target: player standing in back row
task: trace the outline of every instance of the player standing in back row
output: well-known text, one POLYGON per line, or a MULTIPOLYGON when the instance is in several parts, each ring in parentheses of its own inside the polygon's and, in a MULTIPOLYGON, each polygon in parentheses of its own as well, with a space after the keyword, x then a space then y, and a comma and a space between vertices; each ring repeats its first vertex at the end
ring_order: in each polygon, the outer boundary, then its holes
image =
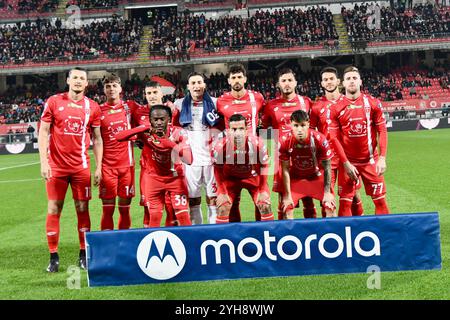
POLYGON ((119 142, 115 139, 115 134, 121 131, 126 130, 131 128, 130 119, 132 111, 128 103, 121 100, 120 95, 122 91, 121 80, 117 75, 108 75, 103 82, 104 87, 104 91, 107 101, 100 106, 102 112, 101 121, 101 129, 104 147, 102 169, 102 180, 100 184, 100 188, 99 196, 102 200, 102 206, 103 210, 101 222, 101 230, 114 230, 114 224, 113 216, 116 205, 116 197, 118 197, 118 204, 119 214, 118 229, 129 229, 131 225, 130 210, 131 201, 135 194, 135 170, 134 163, 133 145, 131 141, 119 142))
MULTIPOLYGON (((330 142, 329 126, 331 122, 330 118, 332 109, 335 108, 336 104, 342 96, 339 89, 340 80, 338 76, 338 71, 332 67, 326 67, 320 72, 321 80, 321 85, 325 93, 317 102, 315 102, 311 110, 310 119, 310 126, 325 135, 330 142)), ((340 163, 338 154, 334 150, 333 144, 331 142, 331 147, 333 151, 333 157, 331 161, 331 191, 334 195, 334 190, 338 174, 338 168, 340 163)), ((358 188, 353 199, 351 208, 353 216, 361 216, 363 213, 363 208, 360 193, 358 188)))
POLYGON ((78 232, 80 245, 79 266, 86 270, 85 232, 90 231, 89 201, 91 197, 91 184, 90 161, 88 153, 92 132, 94 144, 93 148, 96 165, 94 180, 96 186, 100 183, 101 177, 103 146, 100 127, 101 112, 98 103, 84 96, 84 92, 88 84, 86 71, 79 68, 73 68, 69 73, 67 80, 68 92, 51 96, 46 102, 41 119, 39 134, 39 150, 41 166, 41 175, 46 181, 48 204, 46 227, 47 240, 50 253, 50 262, 47 268, 47 272, 58 272, 59 266, 58 248, 60 231, 60 218, 64 203, 65 197, 69 184, 71 185, 78 221, 78 232))
POLYGON ((343 84, 347 94, 340 98, 331 112, 330 134, 344 168, 340 167, 338 171, 339 200, 339 216, 352 216, 351 208, 357 185, 361 177, 364 183, 366 194, 372 197, 375 207, 375 214, 386 214, 390 212, 385 199, 386 189, 383 175, 386 170, 387 136, 386 123, 380 101, 373 97, 361 93, 362 82, 359 70, 353 66, 344 69, 343 84), (380 150, 377 150, 378 145, 380 150))
MULTIPOLYGON (((261 93, 251 90, 245 90, 245 83, 247 82, 246 71, 243 65, 239 64, 234 64, 229 67, 228 74, 228 83, 232 90, 223 94, 217 101, 217 109, 219 114, 223 116, 226 129, 229 129, 229 120, 232 115, 237 114, 241 114, 246 120, 246 125, 249 133, 256 136, 257 129, 260 119, 260 113, 262 113, 265 103, 264 97, 261 93)), ((234 200, 230 214, 230 222, 239 222, 241 219, 239 208, 240 197, 238 195, 234 200)), ((257 208, 255 209, 255 220, 257 221, 262 220, 257 208)))

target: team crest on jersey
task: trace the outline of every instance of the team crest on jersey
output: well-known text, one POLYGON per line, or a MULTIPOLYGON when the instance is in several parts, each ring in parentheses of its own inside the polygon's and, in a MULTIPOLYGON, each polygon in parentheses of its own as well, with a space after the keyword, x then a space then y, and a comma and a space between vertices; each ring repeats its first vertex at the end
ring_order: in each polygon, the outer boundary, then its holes
POLYGON ((68 134, 79 134, 82 132, 83 124, 83 120, 81 119, 82 118, 69 116, 68 119, 65 120, 65 125, 64 132, 68 134))
POLYGON ((367 126, 365 122, 363 123, 352 123, 350 124, 350 128, 351 134, 361 135, 362 134, 366 134, 367 132, 367 126))
POLYGON ((64 109, 64 107, 62 106, 58 108, 59 111, 63 111, 64 109))
POLYGON ((323 147, 328 148, 329 147, 329 143, 328 140, 325 139, 322 144, 323 147))

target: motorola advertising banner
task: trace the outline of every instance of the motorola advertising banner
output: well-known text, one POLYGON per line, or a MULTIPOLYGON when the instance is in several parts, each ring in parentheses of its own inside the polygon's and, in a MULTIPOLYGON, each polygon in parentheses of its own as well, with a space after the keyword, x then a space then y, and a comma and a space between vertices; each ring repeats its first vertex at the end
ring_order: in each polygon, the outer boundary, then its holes
POLYGON ((415 214, 395 214, 379 216, 348 217, 320 219, 305 219, 286 221, 236 223, 221 225, 212 225, 92 232, 86 233, 89 286, 124 285, 151 283, 197 281, 266 277, 348 273, 366 273, 369 266, 375 266, 382 271, 419 270, 441 269, 439 218, 437 213, 417 213, 415 214))

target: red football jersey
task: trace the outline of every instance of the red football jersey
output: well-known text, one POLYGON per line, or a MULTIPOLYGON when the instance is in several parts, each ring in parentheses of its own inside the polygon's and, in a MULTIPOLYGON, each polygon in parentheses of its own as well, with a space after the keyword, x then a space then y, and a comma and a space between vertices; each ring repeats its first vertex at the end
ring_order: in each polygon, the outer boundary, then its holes
POLYGON ((86 97, 77 102, 70 99, 67 92, 51 96, 46 102, 41 120, 51 124, 50 130, 49 147, 49 164, 55 177, 74 173, 90 167, 90 161, 88 150, 90 143, 91 127, 100 127, 100 122, 101 112, 98 104, 94 101, 86 97))
POLYGON ((227 92, 217 99, 217 110, 224 118, 226 130, 229 128, 229 118, 234 114, 242 114, 246 119, 248 131, 256 135, 256 129, 259 124, 259 113, 261 113, 264 108, 265 102, 264 98, 261 93, 251 90, 247 90, 244 96, 238 99, 232 96, 231 92, 227 92))
MULTIPOLYGON (((155 149, 150 137, 145 133, 144 147, 142 152, 142 156, 145 162, 144 168, 147 174, 162 177, 167 177, 171 178, 175 176, 184 176, 184 170, 182 161, 177 156, 176 160, 172 158, 172 150, 163 151, 155 149)), ((168 126, 166 137, 174 141, 178 141, 182 140, 183 148, 187 148, 190 149, 188 142, 186 133, 178 127, 168 126), (183 139, 179 137, 183 135, 183 139)))
POLYGON ((214 147, 212 151, 213 163, 216 165, 223 165, 223 177, 232 177, 235 179, 245 179, 256 176, 261 175, 262 167, 267 167, 269 159, 267 148, 262 139, 253 135, 249 135, 246 140, 245 145, 245 150, 238 150, 231 139, 227 137, 221 138, 214 147))
POLYGON ((289 100, 282 98, 277 98, 272 100, 268 102, 267 106, 264 108, 264 112, 262 116, 262 124, 265 129, 270 126, 274 129, 280 130, 279 135, 279 141, 282 136, 291 132, 290 119, 293 112, 299 110, 303 110, 309 114, 311 107, 312 103, 310 98, 299 95, 296 95, 293 99, 289 100))
MULTIPOLYGON (((331 123, 331 111, 339 100, 341 96, 335 101, 330 101, 323 95, 317 102, 315 102, 311 109, 310 118, 310 127, 322 133, 330 140, 329 126, 331 123)), ((332 169, 338 168, 339 164, 339 159, 338 155, 334 151, 332 146, 333 153, 332 164, 332 169)))
POLYGON ((350 162, 359 164, 374 163, 374 159, 378 158, 377 145, 377 133, 380 134, 380 150, 384 157, 387 146, 387 133, 386 124, 380 101, 373 97, 367 95, 361 94, 361 96, 354 101, 350 100, 344 96, 340 98, 335 106, 331 111, 330 136, 338 138, 344 150, 347 157, 350 162))
POLYGON ((312 129, 308 129, 308 136, 304 142, 300 142, 291 134, 287 136, 287 139, 282 142, 280 148, 280 161, 290 161, 290 175, 291 179, 301 179, 319 175, 322 168, 321 162, 324 160, 328 160, 332 158, 332 152, 330 148, 329 143, 325 136, 321 133, 312 129))
POLYGON ((110 105, 106 102, 100 106, 102 114, 101 119, 101 127, 104 151, 103 154, 103 165, 108 168, 121 168, 134 166, 133 147, 131 141, 118 142, 115 137, 118 132, 132 128, 130 122, 131 115, 131 111, 128 103, 122 101, 116 105, 110 105))

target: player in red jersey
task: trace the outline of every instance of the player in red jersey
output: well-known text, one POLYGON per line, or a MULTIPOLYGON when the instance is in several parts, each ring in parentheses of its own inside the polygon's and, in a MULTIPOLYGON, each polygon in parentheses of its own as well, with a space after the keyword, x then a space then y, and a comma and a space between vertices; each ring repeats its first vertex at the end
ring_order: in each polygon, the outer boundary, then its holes
POLYGON ((186 138, 181 129, 173 126, 169 126, 169 122, 172 116, 170 107, 162 105, 153 105, 150 110, 150 126, 142 126, 120 132, 115 136, 118 141, 130 139, 136 134, 145 133, 143 152, 145 161, 144 173, 145 185, 144 191, 145 200, 149 213, 149 227, 159 227, 161 222, 166 192, 169 192, 176 218, 181 226, 191 225, 188 208, 188 192, 182 163, 191 164, 193 160, 191 149, 186 138))
POLYGON ((291 114, 291 121, 292 133, 281 143, 280 152, 280 159, 282 163, 283 193, 283 213, 285 219, 293 219, 294 208, 297 204, 299 200, 305 197, 310 197, 319 200, 324 208, 327 217, 335 216, 335 201, 330 189, 331 183, 331 163, 332 153, 327 138, 321 133, 309 128, 309 116, 304 110, 297 110, 291 114))
MULTIPOLYGON (((338 71, 332 67, 326 67, 320 71, 321 79, 321 85, 325 93, 312 107, 310 117, 310 127, 322 133, 330 140, 329 128, 331 111, 335 106, 341 95, 339 88, 340 80, 338 76, 338 71)), ((333 156, 331 164, 332 173, 331 180, 331 191, 334 195, 334 190, 337 178, 337 174, 339 165, 339 158, 334 149, 332 142, 331 145, 333 152, 333 156)), ((353 199, 351 208, 353 216, 361 216, 363 213, 363 207, 359 190, 356 190, 355 195, 353 199)), ((324 212, 321 213, 324 217, 324 212)))
MULTIPOLYGON (((240 114, 244 116, 248 130, 254 135, 256 135, 256 131, 260 121, 260 113, 262 113, 265 103, 264 98, 261 93, 245 89, 245 84, 247 80, 246 71, 243 65, 239 64, 236 64, 229 67, 228 74, 228 83, 231 87, 231 91, 223 94, 217 101, 217 110, 219 114, 223 116, 226 128, 228 129, 230 117, 235 114, 240 114)), ((230 215, 230 222, 236 222, 241 221, 241 218, 239 208, 240 197, 236 197, 234 200, 230 215)), ((255 211, 255 219, 260 220, 260 215, 256 208, 255 211)))
MULTIPOLYGON (((282 68, 278 74, 278 81, 277 85, 281 91, 281 96, 270 101, 265 108, 262 117, 262 123, 263 129, 271 126, 274 131, 275 140, 278 136, 276 149, 278 153, 280 143, 287 137, 285 136, 291 133, 290 118, 293 112, 297 110, 303 110, 309 114, 312 103, 309 98, 296 94, 297 83, 294 72, 288 68, 282 68)), ((282 205, 282 199, 283 187, 280 161, 275 162, 273 191, 279 193, 278 214, 279 221, 283 218, 282 205)), ((316 217, 316 212, 312 197, 304 197, 302 200, 304 213, 305 217, 316 217)), ((277 155, 276 159, 280 158, 277 155)))
POLYGON ((102 200, 102 209, 101 230, 114 230, 114 225, 113 216, 116 205, 116 197, 118 196, 119 219, 118 224, 118 229, 129 229, 131 225, 130 212, 130 207, 131 201, 135 194, 134 178, 135 174, 133 146, 131 141, 119 142, 115 139, 115 133, 125 130, 130 129, 130 119, 131 111, 128 103, 121 100, 120 95, 122 91, 120 76, 110 75, 103 82, 104 92, 108 101, 100 106, 102 112, 101 121, 101 129, 104 149, 103 151, 102 174, 99 196, 102 200))
MULTIPOLYGON (((150 108, 154 105, 163 104, 163 93, 161 89, 161 85, 155 81, 150 81, 144 84, 144 96, 147 102, 147 105, 140 105, 133 109, 132 116, 132 127, 136 127, 142 125, 150 125, 149 118, 150 108)), ((141 153, 140 164, 141 168, 140 175, 140 205, 144 207, 144 213, 143 224, 145 228, 149 227, 149 223, 150 215, 147 207, 143 190, 144 190, 146 182, 144 176, 146 162, 145 154, 141 153)), ((177 225, 177 223, 174 211, 169 194, 167 194, 165 201, 166 219, 165 226, 172 226, 177 225)), ((139 134, 137 142, 142 150, 144 137, 144 134, 139 134)))
POLYGON ((68 185, 71 185, 78 221, 78 232, 80 244, 79 264, 81 268, 86 269, 85 232, 90 230, 90 222, 88 202, 91 198, 91 183, 90 162, 88 151, 92 132, 94 144, 93 148, 96 166, 94 177, 94 183, 97 187, 101 180, 103 145, 100 128, 101 111, 97 103, 83 95, 88 84, 87 72, 79 68, 73 68, 69 73, 67 80, 69 88, 68 92, 51 96, 46 102, 41 119, 39 134, 39 150, 41 166, 41 175, 46 181, 46 187, 48 199, 48 211, 46 223, 47 240, 50 253, 50 262, 47 268, 47 272, 58 272, 59 266, 58 248, 60 229, 60 218, 68 185))
POLYGON ((367 195, 371 196, 375 205, 375 214, 386 214, 390 212, 385 199, 386 189, 383 175, 386 169, 387 135, 386 124, 380 101, 370 96, 361 93, 362 82, 359 70, 352 66, 344 69, 343 82, 346 93, 345 97, 341 97, 331 113, 330 136, 335 140, 334 144, 344 168, 339 169, 338 183, 340 200, 339 204, 339 216, 352 216, 351 208, 352 200, 361 176, 367 195), (379 146, 379 153, 376 146, 379 146))
POLYGON ((230 211, 234 199, 240 195, 242 189, 247 189, 251 195, 255 205, 261 214, 261 221, 266 221, 273 220, 273 214, 271 208, 269 188, 267 182, 268 156, 267 149, 262 140, 262 139, 248 132, 246 118, 240 114, 234 114, 229 118, 228 125, 227 136, 218 141, 212 150, 215 177, 218 184, 217 211, 216 223, 226 223, 230 222, 230 211))

